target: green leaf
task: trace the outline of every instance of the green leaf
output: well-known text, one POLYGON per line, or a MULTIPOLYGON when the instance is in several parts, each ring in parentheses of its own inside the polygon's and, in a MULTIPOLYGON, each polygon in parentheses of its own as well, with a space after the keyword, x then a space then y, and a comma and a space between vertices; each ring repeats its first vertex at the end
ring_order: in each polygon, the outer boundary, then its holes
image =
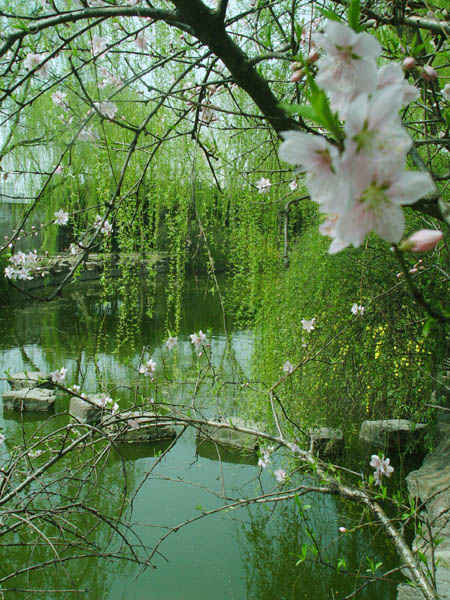
POLYGON ((361 30, 360 23, 360 0, 350 0, 347 12, 348 22, 350 26, 354 31, 358 32, 361 30))
POLYGON ((333 20, 339 22, 343 22, 343 21, 342 17, 333 11, 328 9, 324 9, 319 7, 317 7, 318 11, 325 17, 328 19, 333 20))

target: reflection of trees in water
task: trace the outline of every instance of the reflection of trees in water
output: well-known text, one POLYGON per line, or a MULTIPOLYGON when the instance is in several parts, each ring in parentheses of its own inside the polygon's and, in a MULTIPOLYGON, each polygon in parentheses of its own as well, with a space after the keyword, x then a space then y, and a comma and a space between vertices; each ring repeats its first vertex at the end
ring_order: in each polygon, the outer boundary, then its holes
MULTIPOLYGON (((243 559, 246 570, 248 600, 326 600, 345 597, 367 581, 367 557, 384 562, 377 576, 396 566, 395 553, 387 544, 385 536, 373 537, 369 542, 367 533, 360 530, 340 535, 338 529, 341 524, 361 518, 354 506, 345 505, 333 497, 314 494, 304 498, 301 511, 294 501, 269 507, 264 511, 250 512, 250 518, 240 536, 243 559), (346 568, 336 569, 340 557, 346 560, 346 568), (306 560, 299 562, 305 544, 308 548, 306 560)), ((395 600, 397 579, 388 578, 389 583, 373 582, 354 596, 360 600, 395 600)))
MULTIPOLYGON (((130 563, 140 564, 145 558, 145 550, 138 536, 129 524, 130 515, 126 513, 128 493, 135 488, 139 470, 133 461, 122 457, 107 441, 94 442, 90 434, 67 455, 60 458, 40 477, 33 480, 32 475, 76 440, 77 436, 85 435, 85 429, 59 427, 59 434, 50 435, 46 443, 39 446, 46 449, 41 455, 31 458, 22 451, 24 447, 29 448, 36 439, 31 428, 23 428, 16 439, 22 438, 22 444, 18 444, 3 468, 8 477, 8 485, 4 486, 1 496, 4 497, 31 476, 31 482, 2 506, 0 538, 3 559, 0 568, 0 587, 21 590, 18 597, 26 598, 26 590, 78 590, 88 588, 87 598, 105 598, 110 584, 122 570, 130 571, 130 563)), ((47 591, 45 596, 46 600, 64 597, 61 593, 47 591)), ((39 438, 46 437, 41 429, 39 438)), ((52 422, 55 429, 58 423, 52 422)))

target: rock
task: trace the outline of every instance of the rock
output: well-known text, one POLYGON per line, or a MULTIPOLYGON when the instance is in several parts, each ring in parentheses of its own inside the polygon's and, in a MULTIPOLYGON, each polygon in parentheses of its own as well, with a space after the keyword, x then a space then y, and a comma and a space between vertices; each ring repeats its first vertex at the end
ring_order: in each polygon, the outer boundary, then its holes
POLYGON ((220 446, 204 437, 197 436, 196 443, 196 454, 201 457, 206 459, 223 463, 248 465, 257 466, 258 457, 255 452, 242 451, 241 449, 233 446, 220 444, 220 446))
POLYGON ((100 425, 106 433, 116 441, 131 443, 150 443, 175 437, 176 433, 174 429, 166 424, 167 420, 159 415, 151 412, 131 411, 125 411, 114 415, 110 414, 104 415, 101 420, 100 425))
POLYGON ((344 447, 344 438, 342 430, 325 427, 316 428, 310 429, 309 433, 310 437, 311 449, 315 454, 319 454, 323 456, 327 455, 328 456, 335 455, 342 451, 344 447))
MULTIPOLYGON (((70 415, 83 423, 92 424, 98 423, 100 421, 101 415, 104 409, 100 406, 95 406, 78 397, 72 397, 70 401, 69 410, 70 415)), ((93 402, 100 398, 100 394, 87 397, 93 402)))
POLYGON ((30 388, 30 386, 42 388, 53 389, 53 384, 49 381, 49 377, 46 373, 38 371, 28 371, 24 372, 21 372, 6 376, 9 384, 10 384, 11 388, 15 390, 19 389, 30 388), (39 383, 40 380, 43 383, 39 383))
MULTIPOLYGON (((440 539, 440 543, 434 548, 434 558, 437 565, 436 572, 436 585, 440 600, 450 600, 450 451, 449 420, 443 418, 438 425, 438 431, 441 441, 433 452, 427 456, 419 469, 408 474, 407 479, 408 490, 411 496, 419 499, 420 503, 425 503, 425 508, 421 513, 421 518, 430 523, 432 540, 440 539)), ((415 537, 413 544, 413 550, 422 552, 431 564, 431 554, 429 533, 427 527, 423 527, 423 534, 415 537)), ((413 594, 414 588, 402 584, 398 589, 398 600, 410 600, 419 596, 413 594)))
POLYGON ((26 411, 47 411, 52 409, 56 399, 54 391, 42 388, 26 388, 18 390, 11 391, 3 394, 4 410, 16 410, 21 412, 26 411))
MULTIPOLYGON (((256 452, 258 445, 258 438, 254 435, 245 433, 227 428, 218 428, 211 425, 201 425, 198 431, 198 438, 208 440, 216 443, 220 445, 236 448, 248 452, 256 452)), ((255 430, 262 430, 255 422, 248 421, 236 416, 232 416, 222 421, 233 426, 247 428, 255 430)))
POLYGON ((423 434, 426 427, 426 424, 416 424, 408 420, 402 419, 392 419, 390 420, 364 421, 361 426, 359 436, 360 439, 370 444, 383 448, 394 448, 398 447, 403 448, 410 443, 417 443, 418 437, 423 434))

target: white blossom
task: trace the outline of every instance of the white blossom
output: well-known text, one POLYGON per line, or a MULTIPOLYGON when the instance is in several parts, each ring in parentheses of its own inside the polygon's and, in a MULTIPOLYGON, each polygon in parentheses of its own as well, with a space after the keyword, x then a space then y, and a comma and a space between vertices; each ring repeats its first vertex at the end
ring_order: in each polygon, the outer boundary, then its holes
POLYGON ((269 179, 262 177, 256 182, 256 186, 257 188, 259 193, 264 193, 268 192, 271 186, 271 183, 269 179))
POLYGON ((63 366, 61 369, 54 371, 50 373, 50 377, 53 383, 62 384, 65 379, 67 373, 67 369, 63 366))
POLYGON ((118 109, 116 105, 114 103, 107 101, 103 101, 105 102, 94 102, 94 105, 100 113, 102 115, 108 118, 109 119, 114 119, 118 109))
POLYGON ((390 464, 390 458, 381 458, 377 455, 372 455, 369 465, 375 469, 374 473, 375 485, 381 485, 381 479, 383 475, 389 478, 394 470, 394 469, 390 464))
POLYGON ((85 126, 80 131, 78 135, 78 139, 81 141, 87 141, 91 142, 96 140, 98 136, 97 135, 93 130, 93 129, 94 128, 85 126))
POLYGON ((190 334, 191 343, 198 349, 201 345, 205 343, 206 339, 206 335, 200 329, 198 333, 194 332, 193 334, 190 334))
POLYGON ((286 131, 281 133, 283 141, 279 148, 279 155, 281 159, 300 168, 307 171, 306 184, 312 200, 322 205, 327 212, 331 211, 335 203, 335 198, 343 196, 338 191, 342 184, 342 180, 336 174, 339 170, 339 154, 337 148, 326 141, 323 137, 296 131, 286 131))
POLYGON ((381 47, 375 37, 366 33, 357 33, 345 24, 330 20, 326 23, 324 33, 314 33, 312 39, 316 45, 328 53, 317 61, 318 73, 316 77, 316 83, 328 93, 332 107, 339 112, 344 119, 349 100, 353 100, 359 93, 370 93, 375 90, 377 79, 376 59, 381 51, 381 47))
POLYGON ((153 380, 153 375, 156 369, 156 363, 153 359, 149 359, 146 363, 142 364, 139 368, 139 373, 152 378, 153 380))
POLYGON ((6 266, 4 271, 5 277, 9 279, 28 280, 33 280, 33 271, 38 267, 39 263, 36 250, 26 253, 20 251, 9 258, 10 265, 6 266))
POLYGON ((302 327, 305 331, 310 332, 315 329, 315 324, 316 318, 309 319, 311 320, 303 319, 301 321, 302 327))
POLYGON ((363 315, 365 311, 365 307, 356 303, 354 303, 351 308, 351 310, 352 314, 356 316, 356 315, 360 314, 361 316, 363 315))
POLYGON ((58 225, 65 225, 68 223, 69 219, 69 213, 64 211, 62 208, 54 213, 55 218, 54 223, 58 225))
POLYGON ((443 96, 446 101, 450 101, 450 83, 447 83, 441 91, 441 92, 443 96))
POLYGON ((261 451, 261 455, 258 461, 258 466, 264 469, 265 468, 271 463, 270 455, 273 450, 272 446, 267 448, 263 448, 261 451))
POLYGON ((386 241, 396 243, 400 241, 404 230, 404 217, 401 205, 412 204, 425 195, 434 190, 434 184, 429 174, 422 172, 395 170, 391 173, 386 173, 384 168, 378 173, 378 164, 368 161, 359 163, 359 169, 354 168, 351 172, 351 196, 345 210, 339 216, 336 227, 336 238, 347 246, 351 244, 356 247, 360 246, 368 233, 374 231, 386 241))
POLYGON ((294 371, 294 367, 290 361, 288 360, 284 363, 282 368, 283 370, 286 374, 290 374, 294 371))
POLYGON ((101 233, 105 235, 109 235, 112 233, 113 229, 112 225, 107 219, 103 220, 103 218, 101 215, 97 214, 95 219, 94 226, 95 228, 100 230, 100 234, 101 233))
POLYGON ((287 475, 286 471, 282 469, 279 469, 274 471, 274 475, 277 481, 277 482, 282 483, 286 480, 287 475))
POLYGON ((177 337, 169 336, 165 344, 167 349, 170 351, 171 350, 177 345, 178 341, 177 337))

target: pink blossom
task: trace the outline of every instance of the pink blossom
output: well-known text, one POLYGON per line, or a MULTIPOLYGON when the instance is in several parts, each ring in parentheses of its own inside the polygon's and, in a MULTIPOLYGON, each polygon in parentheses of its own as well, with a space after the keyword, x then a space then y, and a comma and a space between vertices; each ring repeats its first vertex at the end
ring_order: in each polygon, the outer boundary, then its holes
POLYGON ((135 43, 138 48, 139 49, 144 52, 147 48, 147 43, 144 31, 142 31, 137 34, 135 41, 135 43))
POLYGON ((404 76, 404 72, 398 63, 388 63, 380 68, 378 72, 377 83, 377 90, 385 89, 385 88, 393 86, 397 89, 400 96, 400 105, 403 106, 407 105, 416 100, 419 96, 419 92, 416 87, 408 83, 404 76))
POLYGON ((391 173, 386 173, 378 169, 378 165, 368 162, 358 164, 359 169, 352 169, 351 174, 352 179, 350 192, 351 196, 348 208, 339 215, 336 226, 336 238, 340 240, 347 245, 360 246, 368 233, 374 231, 386 241, 396 243, 400 240, 404 230, 404 216, 400 205, 412 204, 425 195, 433 191, 434 187, 433 181, 428 173, 413 171, 403 171, 396 169, 391 173))
POLYGON ((62 106, 65 104, 65 99, 67 96, 67 94, 58 90, 52 94, 52 100, 55 105, 62 106))
POLYGON ((274 471, 274 476, 278 483, 283 483, 286 479, 287 475, 286 471, 282 469, 279 469, 274 471))
POLYGON ((365 33, 357 33, 345 24, 329 20, 325 26, 325 32, 313 34, 312 39, 316 45, 326 51, 326 55, 321 57, 317 63, 318 71, 316 78, 316 83, 328 93, 331 101, 332 107, 344 116, 347 101, 354 98, 361 93, 370 93, 375 90, 377 73, 375 60, 381 51, 381 47, 375 37, 365 33))
POLYGON ((91 45, 91 49, 93 56, 98 55, 102 53, 106 50, 107 46, 107 42, 106 39, 96 35, 96 36, 93 37, 91 45))
POLYGON ((339 154, 337 148, 330 144, 322 137, 295 131, 288 131, 280 133, 284 141, 279 148, 279 155, 282 160, 307 170, 306 184, 312 200, 323 205, 324 212, 333 212, 333 208, 336 204, 336 198, 343 195, 338 191, 343 182, 336 174, 339 170, 339 154))
POLYGON ((25 58, 23 63, 25 68, 28 70, 34 69, 40 65, 43 65, 37 70, 38 74, 45 78, 48 74, 48 63, 42 64, 48 56, 47 52, 43 53, 29 53, 25 58))
POLYGON ((443 237, 442 231, 438 230, 433 230, 423 229, 414 233, 405 240, 400 246, 401 249, 413 252, 425 252, 434 248, 443 237))
POLYGON ((381 485, 381 478, 383 475, 389 478, 394 470, 394 469, 390 464, 390 458, 381 458, 377 455, 372 455, 369 465, 375 469, 374 473, 375 485, 381 485))

